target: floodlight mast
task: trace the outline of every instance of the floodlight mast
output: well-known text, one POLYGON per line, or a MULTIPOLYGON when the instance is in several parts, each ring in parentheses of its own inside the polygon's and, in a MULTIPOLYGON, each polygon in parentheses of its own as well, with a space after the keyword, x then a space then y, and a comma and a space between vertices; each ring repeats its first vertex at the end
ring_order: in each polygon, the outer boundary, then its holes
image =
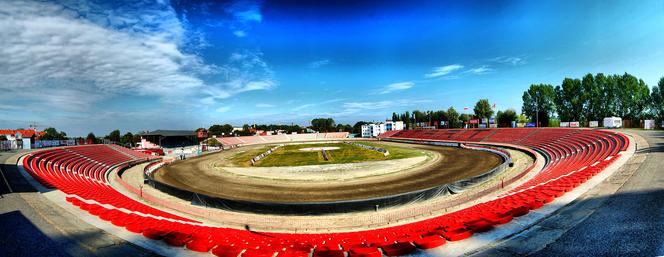
POLYGON ((536 95, 535 99, 536 107, 536 127, 539 127, 539 92, 537 92, 536 95))

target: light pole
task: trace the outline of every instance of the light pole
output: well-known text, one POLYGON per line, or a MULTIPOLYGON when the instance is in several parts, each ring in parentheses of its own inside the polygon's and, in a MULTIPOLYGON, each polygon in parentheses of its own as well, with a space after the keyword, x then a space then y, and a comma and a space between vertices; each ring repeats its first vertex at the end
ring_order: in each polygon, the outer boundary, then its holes
POLYGON ((536 95, 535 99, 536 109, 536 127, 539 127, 539 103, 538 105, 539 99, 539 92, 537 92, 536 95))

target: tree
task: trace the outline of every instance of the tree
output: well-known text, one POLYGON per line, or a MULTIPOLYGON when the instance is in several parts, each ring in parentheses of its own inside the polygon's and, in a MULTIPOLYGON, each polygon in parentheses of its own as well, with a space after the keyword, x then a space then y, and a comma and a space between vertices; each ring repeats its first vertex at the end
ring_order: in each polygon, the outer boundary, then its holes
POLYGON ((459 119, 461 122, 466 123, 472 118, 469 114, 463 113, 464 114, 460 114, 459 119))
POLYGON ((394 112, 393 111, 392 117, 392 121, 398 121, 400 120, 398 115, 394 112))
POLYGON ((450 128, 458 128, 462 126, 462 123, 460 119, 459 114, 453 107, 449 107, 447 111, 447 116, 450 128))
POLYGON ((554 102, 555 96, 555 91, 553 86, 549 84, 532 84, 529 89, 525 91, 522 97, 523 103, 522 108, 522 112, 533 121, 537 122, 539 120, 538 126, 542 124, 548 124, 549 119, 555 112, 555 106, 554 102))
POLYGON ((123 145, 127 146, 127 145, 131 147, 132 145, 133 147, 134 139, 134 135, 130 132, 126 132, 128 133, 124 134, 120 140, 120 143, 123 145))
POLYGON ((497 124, 501 127, 510 127, 512 121, 516 121, 518 118, 516 111, 513 109, 508 109, 503 112, 499 111, 496 116, 497 124))
POLYGON ((406 127, 406 129, 413 129, 413 126, 410 113, 407 111, 406 111, 403 116, 402 120, 403 120, 406 127))
POLYGON ((577 79, 565 78, 560 86, 555 86, 555 94, 556 96, 554 100, 559 118, 563 121, 583 121, 584 119, 583 115, 585 98, 581 80, 577 79))
POLYGON ((221 129, 221 132, 225 134, 223 135, 229 135, 233 132, 233 128, 234 129, 232 125, 228 124, 224 124, 221 129))
POLYGON ((97 138, 94 133, 90 132, 87 136, 86 139, 86 143, 90 142, 94 144, 98 143, 97 142, 97 138))
POLYGON ((116 143, 120 142, 120 131, 116 129, 116 130, 111 131, 105 138, 113 142, 117 142, 116 143))
POLYGON ((40 140, 63 140, 67 139, 67 134, 64 132, 63 131, 59 132, 54 128, 53 127, 49 127, 44 130, 44 134, 38 138, 42 139, 40 140))
POLYGON ((528 122, 528 120, 527 116, 523 114, 519 114, 517 121, 517 123, 524 123, 528 122))
POLYGON ((355 134, 361 134, 361 126, 367 124, 369 124, 369 122, 363 121, 357 121, 352 127, 352 133, 355 134))
POLYGON ((660 120, 664 118, 664 77, 662 77, 659 81, 658 85, 654 86, 651 93, 652 105, 652 109, 654 113, 660 120))
POLYGON ((220 125, 216 124, 211 126, 208 128, 208 135, 213 136, 211 135, 218 136, 222 136, 224 133, 223 125, 220 125))
POLYGON ((334 131, 336 126, 335 121, 331 118, 316 118, 311 121, 311 125, 312 129, 317 131, 320 132, 330 132, 334 131))
POLYGON ((604 98, 604 84, 603 84, 606 80, 603 74, 598 73, 596 77, 589 73, 584 76, 581 82, 581 86, 583 90, 583 113, 586 121, 598 121, 607 116, 605 115, 606 109, 604 102, 603 104, 604 98))
POLYGON ((487 118, 485 119, 491 118, 494 113, 494 112, 488 100, 489 99, 481 99, 475 104, 474 111, 475 114, 478 118, 482 119, 487 118))

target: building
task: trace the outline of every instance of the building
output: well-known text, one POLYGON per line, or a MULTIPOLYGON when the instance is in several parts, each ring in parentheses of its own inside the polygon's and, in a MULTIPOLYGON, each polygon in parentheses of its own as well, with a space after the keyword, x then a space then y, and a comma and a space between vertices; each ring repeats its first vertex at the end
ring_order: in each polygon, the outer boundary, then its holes
POLYGON ((165 148, 176 148, 180 147, 193 146, 198 144, 198 137, 199 133, 197 131, 181 130, 155 130, 155 131, 140 133, 139 134, 142 140, 141 148, 149 148, 154 146, 147 143, 148 142, 159 146, 165 148))
POLYGON ((362 137, 365 138, 376 137, 381 134, 388 131, 397 130, 403 130, 404 126, 403 121, 398 121, 386 120, 386 123, 374 123, 362 125, 361 129, 362 131, 362 137))
POLYGON ((385 125, 385 131, 399 130, 403 130, 404 129, 404 125, 403 121, 398 121, 386 120, 385 125))

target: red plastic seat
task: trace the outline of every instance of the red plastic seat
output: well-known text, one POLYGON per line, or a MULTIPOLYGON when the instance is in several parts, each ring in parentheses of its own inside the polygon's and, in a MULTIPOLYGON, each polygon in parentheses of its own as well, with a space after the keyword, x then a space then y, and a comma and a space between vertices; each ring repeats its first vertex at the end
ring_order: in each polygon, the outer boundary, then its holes
POLYGON ((400 242, 402 243, 397 243, 385 245, 381 246, 387 256, 396 256, 405 255, 413 252, 417 250, 416 249, 415 246, 409 243, 405 242, 400 242))
POLYGON ((446 240, 443 238, 439 236, 435 235, 429 235, 431 236, 426 236, 420 239, 415 240, 414 243, 416 246, 422 249, 429 249, 441 246, 445 244, 446 240))

